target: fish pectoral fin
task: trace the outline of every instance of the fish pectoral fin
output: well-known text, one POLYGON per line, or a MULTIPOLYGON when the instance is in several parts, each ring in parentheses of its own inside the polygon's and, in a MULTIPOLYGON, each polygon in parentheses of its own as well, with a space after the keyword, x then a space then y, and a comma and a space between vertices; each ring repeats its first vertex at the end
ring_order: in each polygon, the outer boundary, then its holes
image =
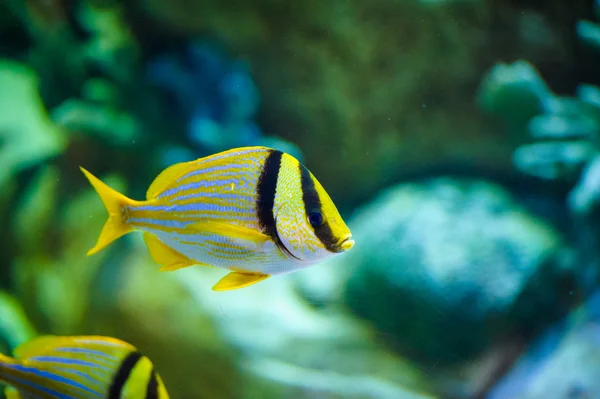
POLYGON ((191 266, 197 264, 197 262, 192 261, 184 255, 167 246, 153 234, 149 233, 144 233, 144 240, 154 261, 162 266, 158 271, 172 271, 191 266))
POLYGON ((224 236, 239 244, 252 250, 258 250, 262 249, 263 245, 270 240, 270 237, 254 229, 233 225, 232 224, 209 221, 205 221, 186 226, 186 229, 189 229, 195 232, 211 233, 224 236))
POLYGON ((218 281, 212 288, 212 290, 217 291, 224 291, 238 289, 246 287, 254 284, 264 280, 270 277, 270 275, 257 273, 231 272, 218 281))

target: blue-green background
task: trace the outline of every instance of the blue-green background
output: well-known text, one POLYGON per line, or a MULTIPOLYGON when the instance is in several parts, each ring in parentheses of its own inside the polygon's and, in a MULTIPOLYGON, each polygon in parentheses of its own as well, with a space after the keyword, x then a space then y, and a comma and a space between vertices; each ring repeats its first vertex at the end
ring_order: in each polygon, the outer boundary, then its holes
POLYGON ((209 0, 3 0, 0 5, 0 349, 5 354, 37 334, 77 335, 98 334, 126 339, 152 358, 173 398, 450 399, 567 399, 600 398, 599 199, 600 195, 600 1, 437 0, 221 1, 209 0), (94 244, 107 216, 101 202, 79 170, 80 164, 131 198, 142 199, 153 178, 169 165, 245 145, 264 145, 287 151, 299 158, 324 185, 351 228, 357 243, 352 251, 306 270, 268 280, 242 290, 223 293, 210 291, 223 271, 197 267, 160 274, 138 234, 127 235, 93 257, 84 255, 94 244))

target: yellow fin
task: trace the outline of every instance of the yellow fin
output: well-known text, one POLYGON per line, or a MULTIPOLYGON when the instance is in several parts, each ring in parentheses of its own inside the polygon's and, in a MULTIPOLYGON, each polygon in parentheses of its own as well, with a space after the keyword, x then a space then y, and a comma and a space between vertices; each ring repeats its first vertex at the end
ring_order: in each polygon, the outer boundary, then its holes
POLYGON ((185 228, 199 232, 208 232, 228 237, 242 243, 243 246, 248 246, 248 242, 254 244, 256 248, 249 248, 254 250, 259 249, 270 239, 270 237, 258 231, 253 229, 220 222, 205 221, 186 226, 185 228))
POLYGON ((167 246, 154 235, 150 233, 144 233, 143 237, 145 242, 154 261, 162 266, 158 271, 172 271, 191 266, 198 263, 191 260, 184 255, 167 246))
POLYGON ((22 397, 17 390, 13 387, 7 387, 4 393, 6 397, 6 399, 22 399, 22 397))
POLYGON ((61 338, 53 335, 43 335, 35 338, 20 345, 14 349, 13 353, 16 358, 25 358, 39 355, 43 353, 46 353, 57 347, 61 345, 61 338))
MULTIPOLYGON (((18 362, 17 360, 11 357, 0 353, 0 367, 1 369, 3 365, 10 365, 14 364, 18 362)), ((0 378, 0 383, 1 385, 2 381, 0 378)))
POLYGON ((172 183, 178 178, 184 174, 191 166, 190 162, 183 162, 171 166, 162 171, 154 180, 148 189, 146 195, 148 200, 154 199, 168 187, 172 183))
POLYGON ((212 288, 212 290, 217 291, 222 291, 238 289, 246 287, 254 284, 266 279, 270 277, 270 275, 253 273, 231 272, 218 281, 212 288))
POLYGON ((108 219, 103 228, 95 246, 87 252, 88 256, 96 253, 117 239, 133 230, 132 226, 127 223, 122 213, 122 209, 124 205, 137 203, 136 202, 119 193, 108 186, 82 167, 79 167, 90 182, 100 197, 109 215, 108 219))

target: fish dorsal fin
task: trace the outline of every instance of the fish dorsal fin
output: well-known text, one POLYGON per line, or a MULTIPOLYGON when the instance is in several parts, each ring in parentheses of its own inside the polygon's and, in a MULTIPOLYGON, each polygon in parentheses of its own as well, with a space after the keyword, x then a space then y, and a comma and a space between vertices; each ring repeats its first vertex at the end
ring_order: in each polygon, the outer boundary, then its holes
POLYGON ((260 250, 270 237, 254 229, 230 224, 210 221, 205 221, 194 224, 187 225, 185 229, 196 232, 209 233, 224 236, 238 243, 242 246, 254 250, 260 250))
POLYGON ((178 178, 182 176, 191 166, 193 162, 183 162, 171 166, 164 170, 157 176, 148 189, 146 195, 148 200, 154 199, 178 178))
POLYGON ((253 273, 249 273, 239 272, 233 271, 225 276, 215 284, 212 288, 212 290, 217 291, 222 291, 233 290, 243 288, 254 284, 266 279, 271 276, 266 274, 253 273))
POLYGON ((42 353, 46 353, 50 351, 60 345, 60 343, 57 336, 49 335, 43 335, 45 336, 40 336, 24 343, 17 347, 13 352, 14 356, 17 358, 25 358, 39 355, 42 353))

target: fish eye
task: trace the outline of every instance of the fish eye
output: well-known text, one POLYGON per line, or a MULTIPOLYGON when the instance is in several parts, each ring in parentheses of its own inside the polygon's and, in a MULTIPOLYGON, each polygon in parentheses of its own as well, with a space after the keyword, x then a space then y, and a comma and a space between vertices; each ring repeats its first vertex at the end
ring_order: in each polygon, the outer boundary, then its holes
POLYGON ((323 222, 323 217, 321 212, 317 211, 314 211, 309 213, 308 217, 309 223, 310 223, 312 227, 319 227, 323 222))

